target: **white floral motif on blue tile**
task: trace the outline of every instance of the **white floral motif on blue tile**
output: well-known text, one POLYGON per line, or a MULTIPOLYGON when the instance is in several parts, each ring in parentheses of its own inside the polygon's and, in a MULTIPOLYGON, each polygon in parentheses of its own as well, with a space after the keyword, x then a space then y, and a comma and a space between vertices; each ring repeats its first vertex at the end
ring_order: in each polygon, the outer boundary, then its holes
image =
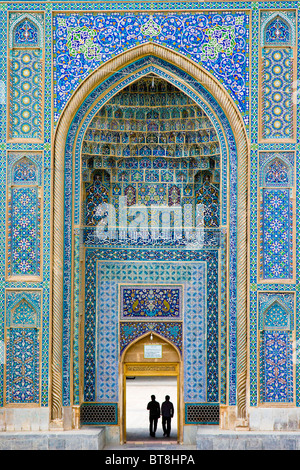
POLYGON ((291 348, 292 350, 292 344, 290 339, 290 335, 288 331, 263 331, 262 336, 261 365, 261 401, 266 403, 271 402, 292 402, 293 398, 291 348))
POLYGON ((292 271, 293 267, 292 258, 292 208, 289 189, 264 189, 263 192, 262 232, 262 243, 263 257, 262 266, 264 279, 288 279, 292 277, 292 271))
POLYGON ((85 77, 98 66, 123 51, 147 42, 151 40, 171 49, 179 51, 196 62, 201 64, 221 80, 230 93, 244 115, 245 122, 248 123, 248 118, 245 114, 248 106, 247 84, 248 80, 249 24, 249 15, 245 12, 236 12, 235 15, 221 11, 217 13, 156 13, 152 15, 142 13, 138 15, 130 13, 117 13, 96 15, 86 14, 56 14, 53 19, 55 47, 55 62, 54 75, 57 97, 55 101, 55 121, 71 94, 85 77))

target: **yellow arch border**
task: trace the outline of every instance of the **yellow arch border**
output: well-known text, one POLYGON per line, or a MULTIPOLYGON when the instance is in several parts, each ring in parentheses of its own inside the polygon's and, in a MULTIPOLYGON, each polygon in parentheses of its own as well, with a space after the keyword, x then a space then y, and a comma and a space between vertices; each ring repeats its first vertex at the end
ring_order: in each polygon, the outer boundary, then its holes
POLYGON ((53 153, 54 157, 53 206, 52 285, 52 333, 51 418, 57 423, 62 420, 62 329, 63 307, 63 294, 64 210, 64 158, 66 141, 69 128, 75 115, 86 98, 97 86, 121 68, 146 56, 153 55, 178 67, 198 81, 211 93, 223 110, 228 120, 235 138, 237 148, 238 162, 237 177, 238 181, 237 210, 237 337, 237 412, 236 425, 247 426, 247 400, 246 396, 247 370, 248 316, 248 242, 247 235, 249 222, 248 211, 249 163, 249 143, 242 117, 231 97, 221 84, 210 73, 194 62, 178 53, 153 43, 146 43, 126 51, 108 61, 93 72, 80 84, 69 100, 60 118, 55 132, 53 153))

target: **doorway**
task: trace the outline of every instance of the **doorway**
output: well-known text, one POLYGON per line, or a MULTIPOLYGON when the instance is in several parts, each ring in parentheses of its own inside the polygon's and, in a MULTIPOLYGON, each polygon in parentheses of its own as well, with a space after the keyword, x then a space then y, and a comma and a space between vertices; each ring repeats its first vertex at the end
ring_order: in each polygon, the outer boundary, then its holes
POLYGON ((147 334, 128 347, 123 356, 122 372, 123 378, 122 395, 121 400, 122 404, 121 411, 121 444, 130 441, 142 442, 151 440, 167 442, 173 441, 182 442, 182 399, 181 386, 182 364, 180 354, 176 347, 167 340, 154 333, 147 334), (174 416, 171 421, 171 434, 169 438, 163 437, 162 424, 162 419, 158 419, 156 438, 150 438, 149 431, 149 411, 147 411, 147 404, 151 399, 151 395, 155 395, 156 399, 160 405, 165 401, 165 396, 169 395, 174 407, 174 416), (162 349, 160 357, 153 358, 145 357, 144 350, 151 345, 153 351, 153 346, 158 346, 162 349))
POLYGON ((157 402, 161 405, 165 400, 165 396, 169 395, 174 407, 174 415, 171 421, 171 433, 169 438, 163 437, 162 422, 162 416, 158 421, 155 441, 163 440, 165 442, 178 442, 178 404, 177 381, 177 376, 171 376, 167 377, 159 376, 126 376, 126 409, 124 409, 126 426, 126 442, 139 441, 144 441, 148 442, 154 439, 149 434, 149 411, 147 411, 147 404, 151 399, 151 395, 155 395, 157 402))

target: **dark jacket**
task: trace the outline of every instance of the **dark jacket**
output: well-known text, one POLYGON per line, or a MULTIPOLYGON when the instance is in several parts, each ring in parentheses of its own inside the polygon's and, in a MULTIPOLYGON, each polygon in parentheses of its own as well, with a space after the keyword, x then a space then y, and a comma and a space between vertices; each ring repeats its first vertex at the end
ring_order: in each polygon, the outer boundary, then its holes
POLYGON ((162 416, 167 418, 169 417, 173 417, 174 413, 174 409, 173 404, 169 401, 165 401, 164 403, 163 401, 161 408, 161 412, 162 416))
POLYGON ((150 401, 147 406, 147 410, 149 410, 149 414, 151 417, 155 417, 159 418, 160 416, 160 406, 158 402, 156 401, 150 401))

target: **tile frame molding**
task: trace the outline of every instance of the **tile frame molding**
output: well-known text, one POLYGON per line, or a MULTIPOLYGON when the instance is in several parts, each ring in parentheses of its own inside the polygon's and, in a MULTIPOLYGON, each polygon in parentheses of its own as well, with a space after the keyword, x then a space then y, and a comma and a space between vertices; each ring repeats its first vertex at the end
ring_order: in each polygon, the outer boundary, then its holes
POLYGON ((202 84, 218 103, 226 116, 235 138, 238 157, 237 175, 238 183, 237 226, 236 251, 238 255, 236 288, 237 316, 237 409, 236 426, 248 426, 246 387, 248 374, 247 367, 247 355, 248 293, 247 289, 248 271, 248 240, 247 236, 248 218, 249 155, 250 155, 249 143, 243 119, 234 102, 223 86, 207 71, 189 59, 178 53, 159 45, 150 42, 136 47, 118 55, 102 65, 93 72, 81 83, 73 94, 63 111, 58 122, 54 138, 53 225, 53 249, 52 272, 53 276, 52 303, 52 360, 51 383, 51 400, 52 404, 51 415, 52 423, 62 426, 63 413, 62 394, 62 369, 63 347, 62 343, 64 282, 64 213, 65 147, 69 130, 75 115, 88 96, 100 83, 105 81, 115 71, 146 56, 152 55, 176 66, 202 84))

